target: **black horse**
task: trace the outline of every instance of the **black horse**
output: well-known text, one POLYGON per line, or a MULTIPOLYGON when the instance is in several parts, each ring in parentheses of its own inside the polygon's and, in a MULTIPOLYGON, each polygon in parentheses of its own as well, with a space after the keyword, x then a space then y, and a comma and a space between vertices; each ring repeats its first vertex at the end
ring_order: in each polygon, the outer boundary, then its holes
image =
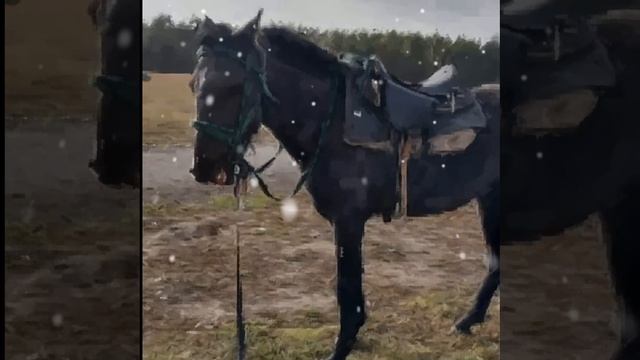
MULTIPOLYGON (((640 119, 637 111, 640 98, 640 27, 636 21, 635 27, 628 24, 602 23, 597 30, 598 38, 606 47, 610 60, 614 64, 616 84, 606 89, 593 89, 600 93, 597 107, 573 130, 543 136, 515 135, 509 130, 516 122, 515 106, 530 99, 517 97, 523 85, 522 77, 529 69, 525 63, 525 47, 502 47, 501 59, 511 59, 502 66, 502 100, 503 130, 501 140, 501 169, 503 194, 502 237, 506 243, 535 239, 542 235, 552 235, 581 222, 593 213, 600 213, 607 247, 612 278, 621 306, 621 327, 620 348, 613 358, 617 360, 640 359, 640 293, 638 289, 640 274, 637 258, 640 253, 640 239, 637 227, 640 220, 640 119)), ((553 15, 536 18, 533 14, 525 18, 532 23, 541 18, 552 19, 553 15)), ((576 7, 578 13, 585 10, 581 1, 576 7)), ((551 6, 536 13, 541 15, 543 10, 552 11, 551 6)), ((570 84, 547 84, 550 86, 570 84)))
POLYGON ((139 24, 142 13, 141 3, 136 0, 94 0, 89 3, 88 13, 100 33, 101 73, 95 80, 95 85, 102 93, 98 110, 97 151, 95 160, 90 162, 90 167, 98 176, 99 181, 107 185, 114 186, 125 184, 136 187, 140 187, 141 177, 141 122, 142 114, 141 89, 141 29, 139 24))
MULTIPOLYGON (((260 29, 260 14, 241 29, 234 32, 229 25, 215 23, 207 17, 197 28, 197 40, 203 45, 190 85, 197 99, 197 135, 195 143, 193 175, 198 183, 234 184, 234 161, 241 159, 251 139, 261 124, 268 127, 308 177, 304 178, 306 188, 312 196, 316 210, 334 226, 338 278, 337 295, 340 310, 340 329, 332 359, 344 359, 350 353, 359 330, 366 320, 362 280, 363 262, 361 248, 366 220, 377 214, 389 219, 397 203, 398 154, 366 149, 345 144, 343 137, 345 80, 338 68, 338 57, 286 29, 276 27, 260 29), (247 91, 246 82, 252 82, 253 86, 247 91)), ((408 163, 408 216, 423 216, 456 209, 475 198, 478 202, 491 261, 488 273, 471 309, 455 326, 458 331, 468 333, 472 325, 482 322, 493 295, 499 284, 499 217, 500 209, 499 158, 499 99, 496 93, 477 90, 476 95, 488 117, 488 125, 464 153, 448 156, 432 156, 425 152, 408 163)))

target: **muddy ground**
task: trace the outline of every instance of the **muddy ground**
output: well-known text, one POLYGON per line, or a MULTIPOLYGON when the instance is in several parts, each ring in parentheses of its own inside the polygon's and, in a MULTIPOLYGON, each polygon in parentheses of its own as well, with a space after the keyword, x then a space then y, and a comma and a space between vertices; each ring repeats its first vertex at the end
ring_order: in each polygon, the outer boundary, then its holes
POLYGON ((108 188, 100 184, 87 166, 94 143, 95 125, 89 118, 36 120, 5 118, 5 169, 6 173, 5 200, 5 359, 139 359, 140 323, 140 241, 139 190, 108 188))

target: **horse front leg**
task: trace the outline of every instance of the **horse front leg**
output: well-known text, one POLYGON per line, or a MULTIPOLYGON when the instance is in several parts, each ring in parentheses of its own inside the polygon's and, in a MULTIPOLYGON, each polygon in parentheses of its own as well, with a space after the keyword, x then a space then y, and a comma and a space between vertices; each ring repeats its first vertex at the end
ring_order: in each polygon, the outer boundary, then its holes
POLYGON ((366 320, 364 295, 362 288, 362 277, 363 269, 361 247, 364 230, 364 221, 358 221, 351 219, 341 219, 333 223, 334 227, 336 246, 337 270, 337 297, 340 310, 340 329, 336 343, 334 352, 329 359, 334 360, 345 359, 351 351, 355 342, 359 330, 366 320))
POLYGON ((471 334, 471 326, 484 322, 486 314, 492 298, 500 283, 500 240, 499 227, 500 203, 499 186, 497 184, 487 195, 478 198, 478 203, 489 260, 488 265, 488 271, 482 284, 476 296, 472 307, 467 314, 458 321, 454 326, 454 330, 463 334, 471 334))
POLYGON ((640 209, 638 209, 640 202, 640 188, 636 188, 634 193, 630 192, 628 197, 612 208, 603 211, 601 215, 603 235, 607 245, 611 276, 619 302, 620 322, 620 346, 618 352, 613 356, 613 360, 625 360, 640 359, 640 293, 638 287, 640 276, 640 267, 638 263, 638 256, 640 252, 640 231, 638 227, 640 209))

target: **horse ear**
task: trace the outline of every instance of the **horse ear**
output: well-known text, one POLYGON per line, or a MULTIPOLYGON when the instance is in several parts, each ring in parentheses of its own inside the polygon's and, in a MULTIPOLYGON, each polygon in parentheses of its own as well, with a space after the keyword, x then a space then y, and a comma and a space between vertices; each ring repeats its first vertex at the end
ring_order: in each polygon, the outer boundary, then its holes
POLYGON ((258 33, 260 28, 261 18, 263 13, 263 9, 260 9, 255 17, 247 23, 241 31, 243 33, 249 34, 253 37, 255 37, 258 33))

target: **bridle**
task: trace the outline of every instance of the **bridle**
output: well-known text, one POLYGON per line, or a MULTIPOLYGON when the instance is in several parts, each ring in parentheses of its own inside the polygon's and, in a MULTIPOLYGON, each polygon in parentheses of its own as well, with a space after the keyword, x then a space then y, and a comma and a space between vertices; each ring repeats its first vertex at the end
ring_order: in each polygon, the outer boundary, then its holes
MULTIPOLYGON (((230 128, 210 122, 197 120, 192 123, 198 133, 224 143, 230 150, 230 160, 233 166, 235 189, 236 195, 239 190, 241 182, 252 176, 258 181, 258 185, 266 196, 275 200, 280 200, 271 193, 260 175, 271 166, 284 147, 280 142, 277 152, 269 160, 256 169, 243 158, 250 140, 247 134, 253 124, 262 123, 265 102, 280 103, 270 90, 267 83, 266 60, 266 53, 257 42, 250 52, 246 56, 240 52, 220 44, 211 45, 203 42, 197 51, 196 56, 200 59, 215 55, 237 62, 246 69, 240 111, 236 122, 238 127, 230 128), (261 59, 261 53, 265 57, 261 59)), ((290 197, 292 197, 298 193, 306 181, 317 160, 320 149, 324 143, 327 127, 334 116, 335 104, 337 97, 337 76, 332 79, 329 115, 326 120, 321 123, 320 136, 318 146, 309 165, 303 172, 290 197)))

